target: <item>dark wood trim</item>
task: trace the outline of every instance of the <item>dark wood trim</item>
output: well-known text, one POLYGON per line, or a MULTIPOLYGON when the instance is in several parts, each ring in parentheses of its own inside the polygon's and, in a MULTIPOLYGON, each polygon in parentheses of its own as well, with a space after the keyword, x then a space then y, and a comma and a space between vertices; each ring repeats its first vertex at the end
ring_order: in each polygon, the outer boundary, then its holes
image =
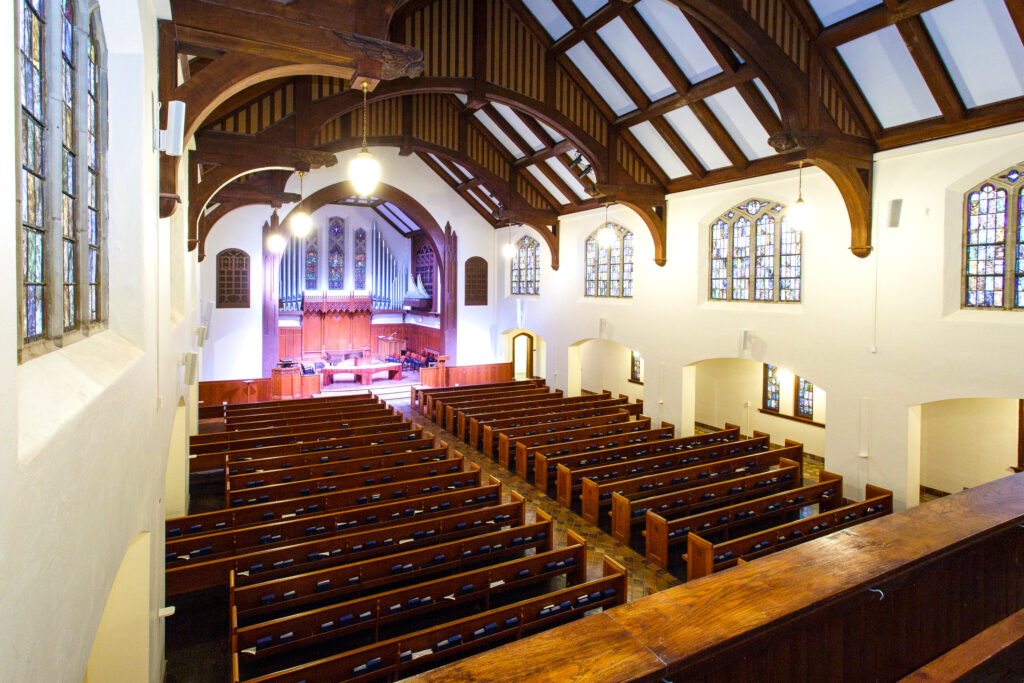
POLYGON ((1018 455, 1017 464, 1014 469, 1018 472, 1024 471, 1024 399, 1018 399, 1018 455))
POLYGON ((758 408, 759 412, 765 414, 774 416, 822 428, 826 428, 825 424, 794 415, 790 415, 763 408, 758 408))
POLYGON ((644 382, 630 378, 627 381, 630 383, 642 386, 644 385, 644 382))

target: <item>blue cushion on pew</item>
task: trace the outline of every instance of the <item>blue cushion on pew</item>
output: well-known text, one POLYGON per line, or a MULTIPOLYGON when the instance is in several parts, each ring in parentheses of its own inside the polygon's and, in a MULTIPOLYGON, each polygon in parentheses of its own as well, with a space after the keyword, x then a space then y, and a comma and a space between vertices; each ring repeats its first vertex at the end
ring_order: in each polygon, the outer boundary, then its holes
POLYGON ((316 587, 316 592, 321 592, 326 591, 330 589, 331 583, 330 579, 325 579, 327 580, 322 580, 317 582, 316 587))
POLYGON ((354 617, 352 614, 348 614, 341 617, 337 620, 339 628, 340 627, 346 626, 354 622, 354 617))
POLYGON ((519 617, 511 617, 513 618, 505 619, 504 624, 505 628, 509 628, 517 626, 519 623, 519 617))
POLYGON ((271 646, 273 643, 273 636, 266 636, 261 638, 257 639, 256 644, 256 648, 260 649, 271 646))

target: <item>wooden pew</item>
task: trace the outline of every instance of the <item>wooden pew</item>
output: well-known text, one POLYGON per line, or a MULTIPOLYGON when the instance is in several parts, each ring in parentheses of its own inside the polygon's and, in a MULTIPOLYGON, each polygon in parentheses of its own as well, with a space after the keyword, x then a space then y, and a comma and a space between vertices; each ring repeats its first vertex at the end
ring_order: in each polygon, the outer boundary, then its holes
POLYGON ((688 535, 688 550, 684 558, 687 563, 687 576, 689 581, 735 565, 738 558, 750 561, 788 547, 831 534, 838 530, 892 513, 892 491, 867 484, 864 501, 843 506, 823 513, 734 539, 715 544, 690 531, 688 535))
POLYGON ((537 552, 536 554, 432 579, 412 585, 345 600, 245 626, 233 621, 231 625, 231 637, 239 653, 246 655, 244 663, 368 631, 378 632, 381 627, 422 617, 440 609, 453 608, 464 604, 483 603, 483 610, 491 609, 490 599, 515 591, 523 591, 538 583, 565 575, 569 585, 583 583, 586 572, 586 545, 580 541, 563 548, 537 552))
POLYGON ((311 410, 334 409, 341 411, 354 407, 378 404, 382 402, 379 398, 371 394, 325 398, 316 398, 286 401, 283 405, 269 406, 258 404, 233 404, 226 407, 225 414, 226 421, 247 417, 252 417, 264 415, 275 416, 307 412, 311 410))
POLYGON ((372 590, 381 590, 399 583, 407 583, 415 579, 461 570, 476 565, 483 558, 490 560, 523 556, 531 548, 543 553, 552 549, 553 528, 550 518, 539 511, 539 522, 385 556, 244 586, 236 586, 234 601, 237 623, 248 623, 251 619, 282 612, 282 608, 293 610, 304 605, 322 602, 372 590))
POLYGON ((496 435, 505 428, 567 421, 582 417, 613 414, 619 410, 625 410, 632 416, 641 415, 642 404, 629 404, 625 398, 605 398, 601 395, 591 396, 591 400, 554 406, 531 408, 508 412, 503 416, 496 416, 484 422, 476 418, 470 418, 468 443, 494 457, 497 443, 496 435))
MULTIPOLYGON (((244 489, 252 482, 261 480, 267 483, 283 483, 339 474, 366 472, 388 468, 448 459, 450 454, 448 449, 443 447, 427 448, 420 452, 403 452, 322 463, 278 468, 247 467, 244 472, 235 471, 227 477, 228 485, 233 489, 244 489)), ((461 453, 455 456, 461 458, 461 453)))
POLYGON ((368 399, 376 399, 368 390, 357 394, 334 395, 296 399, 285 399, 256 402, 229 404, 224 404, 225 411, 236 411, 247 407, 253 409, 283 407, 294 404, 301 404, 314 405, 318 403, 328 403, 355 399, 359 398, 368 399))
POLYGON ((551 401, 563 398, 563 391, 544 387, 537 390, 492 396, 475 397, 471 400, 466 400, 455 402, 443 402, 442 425, 448 430, 460 436, 464 435, 467 416, 482 413, 498 412, 504 409, 512 409, 534 405, 543 405, 545 401, 551 401))
POLYGON ((606 392, 602 394, 571 397, 557 396, 548 397, 543 400, 526 402, 520 407, 505 408, 485 407, 475 411, 473 415, 468 415, 461 421, 457 420, 455 434, 471 444, 480 445, 472 440, 471 434, 474 427, 479 438, 481 434, 479 424, 485 422, 506 417, 511 418, 520 415, 540 415, 545 414, 545 408, 549 407, 554 410, 567 406, 588 404, 602 400, 607 400, 612 398, 610 393, 606 392))
MULTIPOLYGON (((655 441, 672 440, 674 433, 673 425, 663 422, 661 428, 627 432, 588 440, 571 441, 528 449, 524 447, 517 455, 517 461, 533 457, 537 465, 534 470, 534 486, 546 494, 556 483, 558 465, 564 465, 569 471, 630 459, 631 451, 618 450, 655 441)), ((733 430, 683 437, 673 440, 689 449, 738 439, 737 428, 733 430)))
MULTIPOLYGON (((347 492, 336 492, 280 501, 274 501, 255 505, 201 513, 170 519, 165 522, 168 538, 179 536, 186 537, 272 523, 276 521, 315 514, 332 513, 348 505, 349 496, 347 492)), ((370 514, 395 518, 400 517, 409 506, 409 501, 397 500, 375 505, 364 505, 352 510, 348 527, 360 524, 359 518, 363 517, 363 523, 367 523, 366 516, 370 514)), ((471 462, 469 474, 472 478, 479 477, 479 468, 471 462)), ((434 495, 418 496, 425 505, 434 495)), ((465 496, 457 497, 460 504, 465 496)))
MULTIPOLYGON (((640 477, 649 472, 658 472, 690 466, 768 449, 770 445, 769 435, 756 432, 751 439, 720 442, 705 446, 693 441, 693 437, 683 437, 624 446, 606 450, 599 461, 591 459, 596 463, 570 469, 566 464, 559 464, 556 469, 556 488, 558 501, 568 507, 585 489, 584 480, 588 478, 597 484, 640 477)), ((612 488, 601 489, 601 501, 610 501, 612 488)))
MULTIPOLYGON (((290 683, 346 680, 366 681, 384 678, 395 680, 479 650, 492 648, 576 619, 597 608, 605 609, 625 603, 628 580, 625 568, 606 557, 603 561, 603 577, 458 620, 449 622, 286 670, 251 679, 249 683, 290 683)), ((233 683, 239 683, 239 654, 233 644, 233 683)))
POLYGON ((1024 608, 1012 614, 982 631, 901 679, 898 683, 953 683, 975 681, 1013 680, 1012 675, 1019 680, 1024 676, 1024 608))
MULTIPOLYGON (((769 462, 777 457, 777 469, 757 472, 764 469, 760 462, 752 468, 753 472, 744 472, 749 476, 729 477, 730 486, 724 491, 704 491, 703 498, 711 494, 716 502, 738 500, 760 493, 769 493, 785 488, 790 488, 802 485, 802 445, 766 452, 770 454, 769 462)), ((693 488, 689 482, 682 482, 677 486, 658 484, 654 488, 626 495, 614 491, 611 498, 611 530, 613 537, 628 545, 634 533, 644 525, 646 513, 649 509, 656 509, 670 515, 681 499, 679 493, 693 488)))
POLYGON ((251 484, 235 490, 230 488, 230 479, 225 487, 225 499, 228 508, 244 504, 255 494, 262 500, 264 496, 269 496, 269 500, 281 500, 311 495, 314 491, 320 493, 351 490, 366 490, 366 495, 360 496, 376 502, 382 499, 402 497, 414 492, 419 483, 424 483, 430 489, 444 485, 439 483, 433 484, 427 480, 442 473, 456 474, 462 471, 463 461, 461 456, 456 459, 434 462, 419 463, 377 470, 319 476, 314 478, 274 483, 264 479, 255 479, 251 484))
POLYGON ((386 443, 396 443, 432 437, 429 433, 425 433, 419 425, 407 425, 403 423, 379 425, 379 430, 369 434, 360 434, 333 438, 313 439, 300 442, 207 454, 196 457, 215 458, 225 455, 228 463, 244 462, 294 453, 324 452, 349 449, 386 443))
POLYGON ((490 387, 486 385, 469 385, 455 388, 450 392, 438 392, 429 394, 425 398, 425 415, 432 420, 440 421, 440 417, 443 413, 443 402, 448 401, 460 400, 464 398, 496 392, 511 391, 517 391, 533 387, 544 386, 543 382, 539 383, 533 380, 527 380, 508 384, 502 387, 490 387))
POLYGON ((521 469, 515 459, 516 447, 520 440, 529 447, 539 446, 548 441, 559 442, 563 439, 573 440, 589 435, 594 435, 588 438, 650 428, 650 419, 642 415, 631 421, 630 416, 625 410, 619 410, 614 413, 607 415, 563 421, 556 424, 542 426, 530 425, 504 429, 497 433, 498 443, 498 463, 524 477, 532 472, 532 459, 521 469))
POLYGON ((300 440, 312 440, 339 430, 368 427, 376 425, 405 421, 405 417, 392 409, 352 419, 337 419, 280 427, 270 427, 248 430, 199 435, 192 438, 205 437, 219 437, 205 439, 201 442, 190 441, 190 453, 198 454, 217 451, 249 448, 290 442, 280 437, 290 437, 291 441, 300 440))
POLYGON ((803 486, 794 479, 789 482, 796 486, 765 494, 768 487, 746 486, 744 493, 730 495, 729 490, 746 479, 765 481, 776 470, 696 488, 678 494, 668 510, 658 512, 649 508, 645 514, 646 559, 667 570, 675 556, 671 551, 672 546, 686 543, 686 535, 692 531, 700 533, 723 530, 746 525, 752 520, 770 519, 796 512, 809 505, 818 504, 821 511, 842 504, 842 477, 822 470, 819 483, 803 486), (701 500, 706 493, 714 493, 713 501, 701 500), (742 501, 729 504, 733 500, 742 501))
POLYGON ((314 421, 338 418, 353 419, 357 417, 378 414, 387 407, 383 404, 366 404, 342 410, 331 408, 324 408, 281 415, 270 415, 244 416, 226 423, 225 427, 226 431, 233 431, 276 426, 301 425, 314 421))
MULTIPOLYGON (((205 559, 170 565, 165 572, 167 595, 173 595, 210 587, 227 585, 230 572, 235 572, 237 582, 242 585, 293 574, 297 571, 311 571, 333 566, 382 556, 492 531, 503 526, 520 526, 525 523, 525 511, 521 496, 511 491, 512 503, 500 504, 500 485, 494 483, 474 490, 474 496, 481 493, 486 500, 469 506, 453 505, 459 501, 450 493, 419 500, 425 505, 439 508, 433 513, 425 506, 420 514, 391 519, 375 525, 365 525, 356 530, 348 527, 344 517, 336 517, 347 525, 339 529, 328 520, 318 522, 335 530, 308 540, 285 545, 260 546, 215 559, 205 559), (440 509, 446 501, 449 507, 440 509)), ((463 499, 468 489, 462 489, 463 499)))
POLYGON ((630 468, 618 470, 608 466, 602 466, 593 470, 606 470, 599 480, 586 476, 581 480, 581 514, 594 524, 599 524, 601 509, 610 508, 614 492, 622 495, 641 494, 648 496, 658 493, 683 490, 721 478, 736 478, 759 470, 763 471, 778 463, 778 456, 767 450, 756 450, 763 446, 754 440, 747 440, 749 451, 738 456, 728 451, 721 445, 700 449, 705 452, 700 458, 700 464, 694 465, 681 458, 661 456, 636 460, 622 464, 630 468), (647 474, 655 465, 659 466, 654 473, 647 474), (644 472, 635 471, 642 468, 644 472))
POLYGON ((464 391, 475 387, 482 390, 490 388, 510 386, 522 386, 527 384, 544 385, 544 379, 536 379, 534 380, 513 380, 502 382, 444 387, 420 387, 414 386, 410 387, 410 404, 413 409, 417 410, 422 414, 429 416, 427 409, 427 397, 436 396, 464 391))
POLYGON ((300 444, 291 445, 291 450, 281 455, 230 461, 227 465, 229 476, 248 473, 255 473, 258 469, 273 470, 316 465, 327 465, 339 462, 347 462, 367 458, 404 455, 411 459, 436 459, 435 453, 438 449, 451 453, 451 447, 445 442, 432 436, 344 449, 303 448, 300 444))

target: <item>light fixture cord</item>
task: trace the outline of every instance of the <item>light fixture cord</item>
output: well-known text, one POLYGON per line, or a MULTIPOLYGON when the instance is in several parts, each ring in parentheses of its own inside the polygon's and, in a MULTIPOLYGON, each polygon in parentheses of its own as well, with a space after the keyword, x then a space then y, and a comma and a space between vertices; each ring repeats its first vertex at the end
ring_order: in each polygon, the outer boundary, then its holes
POLYGON ((362 85, 363 93, 362 130, 362 152, 368 151, 367 144, 367 99, 368 85, 365 80, 362 85))
POLYGON ((798 182, 798 200, 802 200, 802 170, 804 163, 803 161, 799 161, 798 182))

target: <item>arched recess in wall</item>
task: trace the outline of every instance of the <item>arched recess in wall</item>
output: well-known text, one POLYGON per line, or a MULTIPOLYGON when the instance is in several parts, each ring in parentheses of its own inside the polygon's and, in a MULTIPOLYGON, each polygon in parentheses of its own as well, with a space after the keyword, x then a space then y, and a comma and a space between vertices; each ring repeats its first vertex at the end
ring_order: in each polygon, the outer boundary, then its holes
POLYGON ((151 532, 144 532, 136 536, 129 546, 112 585, 89 656, 83 683, 106 683, 112 681, 149 681, 150 661, 150 642, 151 532))
MULTIPOLYGON (((617 342, 602 337, 584 339, 573 343, 568 347, 567 382, 567 396, 577 396, 584 392, 600 393, 605 390, 610 391, 613 396, 627 395, 631 401, 644 400, 644 384, 630 383, 632 354, 637 351, 617 342)), ((603 328, 606 324, 602 318, 599 324, 603 328)))
POLYGON ((908 507, 1008 476, 1024 468, 1024 399, 1015 398, 958 398, 933 401, 910 407, 908 419, 908 507))
POLYGON ((511 328, 500 333, 501 347, 504 351, 504 357, 513 364, 513 371, 518 379, 529 377, 546 378, 546 361, 547 345, 545 341, 539 334, 532 330, 523 328, 511 328), (529 353, 528 358, 522 355, 523 351, 529 353))
POLYGON ((173 418, 165 477, 165 517, 169 518, 187 515, 189 502, 189 473, 188 442, 189 434, 186 403, 184 397, 179 397, 173 418))

